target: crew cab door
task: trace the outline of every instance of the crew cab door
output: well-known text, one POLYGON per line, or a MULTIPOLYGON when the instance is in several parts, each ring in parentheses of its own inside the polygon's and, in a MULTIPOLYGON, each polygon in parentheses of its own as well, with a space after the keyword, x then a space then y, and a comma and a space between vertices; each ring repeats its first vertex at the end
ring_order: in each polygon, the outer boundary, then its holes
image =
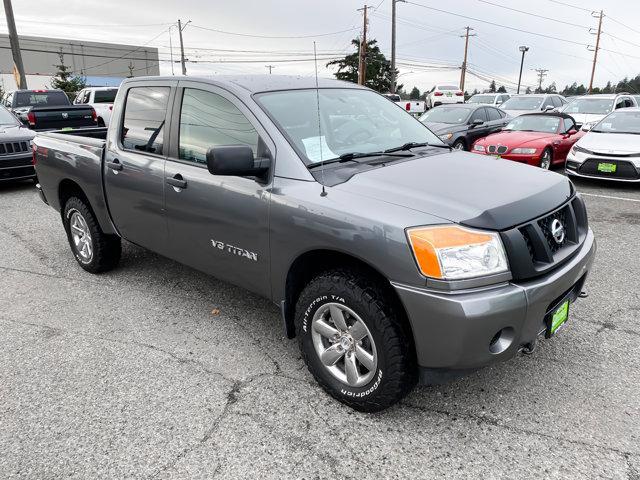
POLYGON ((171 103, 177 82, 146 82, 138 84, 134 83, 128 84, 122 97, 124 100, 110 129, 103 169, 106 198, 112 220, 118 231, 125 239, 159 253, 164 253, 166 248, 167 232, 164 210, 164 169, 169 137, 169 120, 168 107, 171 103))
POLYGON ((172 146, 165 170, 165 196, 170 248, 169 256, 183 263, 266 296, 270 295, 268 241, 270 185, 252 178, 212 175, 207 168, 206 153, 209 148, 224 145, 249 145, 255 154, 264 154, 265 148, 275 154, 275 148, 266 132, 244 104, 227 91, 210 85, 181 80, 174 102, 172 125, 172 146))

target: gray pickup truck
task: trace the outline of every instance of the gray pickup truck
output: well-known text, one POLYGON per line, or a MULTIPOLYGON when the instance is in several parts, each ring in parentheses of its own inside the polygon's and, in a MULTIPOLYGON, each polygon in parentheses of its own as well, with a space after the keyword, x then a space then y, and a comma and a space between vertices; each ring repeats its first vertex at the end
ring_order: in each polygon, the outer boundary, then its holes
POLYGON ((310 372, 328 393, 360 411, 379 411, 399 401, 418 382, 437 383, 468 371, 513 357, 519 351, 531 352, 540 337, 551 337, 566 324, 571 303, 579 297, 597 249, 582 200, 567 177, 508 161, 451 150, 421 123, 377 93, 357 85, 331 80, 268 75, 206 78, 160 77, 125 79, 115 101, 110 128, 41 134, 35 138, 34 159, 42 199, 60 212, 71 249, 81 267, 95 274, 117 266, 123 239, 267 297, 281 308, 285 335, 297 338, 310 372))

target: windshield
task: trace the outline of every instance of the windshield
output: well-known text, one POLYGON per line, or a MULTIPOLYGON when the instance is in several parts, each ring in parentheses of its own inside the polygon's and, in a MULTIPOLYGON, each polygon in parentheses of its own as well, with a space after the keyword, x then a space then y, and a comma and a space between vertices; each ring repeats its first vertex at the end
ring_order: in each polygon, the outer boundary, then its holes
POLYGON ((613 107, 613 99, 591 98, 579 98, 571 101, 561 110, 566 113, 583 114, 606 114, 612 111, 613 107))
POLYGON ((459 124, 466 123, 469 116, 476 107, 456 107, 438 106, 423 114, 419 119, 422 123, 436 123, 459 124))
POLYGON ((543 97, 513 97, 508 100, 502 104, 501 108, 505 110, 539 110, 543 101, 543 97))
POLYGON ((307 164, 337 158, 341 155, 355 152, 364 153, 377 152, 401 146, 411 142, 426 142, 437 145, 444 145, 436 136, 421 123, 384 97, 372 91, 347 88, 314 90, 316 89, 269 92, 256 95, 256 100, 270 116, 295 148, 307 164), (318 114, 316 91, 319 97, 320 114, 318 114))
POLYGON ((468 103, 485 104, 493 104, 494 102, 495 96, 491 95, 473 95, 468 101, 468 103))
POLYGON ((520 116, 508 123, 504 130, 519 131, 530 131, 550 133, 557 133, 560 122, 560 118, 551 116, 539 115, 526 115, 520 116))
POLYGON ((96 90, 94 93, 94 103, 113 103, 115 99, 118 89, 113 89, 111 90, 96 90))
POLYGON ((20 123, 10 112, 3 107, 1 107, 0 110, 0 125, 19 125, 20 123))
POLYGON ((618 111, 610 114, 606 117, 593 128, 592 127, 591 132, 604 133, 640 134, 640 111, 628 112, 622 112, 618 111))
POLYGON ((36 106, 56 106, 69 105, 71 104, 65 93, 61 91, 27 91, 23 92, 16 92, 15 95, 16 98, 15 103, 15 107, 36 106))

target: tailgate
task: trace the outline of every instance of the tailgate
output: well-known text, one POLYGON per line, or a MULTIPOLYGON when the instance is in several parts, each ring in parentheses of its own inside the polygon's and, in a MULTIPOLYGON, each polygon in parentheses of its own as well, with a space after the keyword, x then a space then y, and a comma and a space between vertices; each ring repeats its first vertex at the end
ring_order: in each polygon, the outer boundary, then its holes
POLYGON ((35 125, 29 125, 36 130, 48 130, 68 128, 76 128, 97 125, 94 119, 93 108, 89 106, 79 106, 41 107, 34 107, 31 111, 35 117, 35 125))

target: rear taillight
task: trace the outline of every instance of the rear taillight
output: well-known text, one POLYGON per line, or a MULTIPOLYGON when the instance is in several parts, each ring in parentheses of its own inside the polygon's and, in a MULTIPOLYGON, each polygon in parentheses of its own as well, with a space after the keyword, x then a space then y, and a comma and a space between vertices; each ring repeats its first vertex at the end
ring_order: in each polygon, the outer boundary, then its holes
POLYGON ((444 94, 441 92, 434 92, 434 96, 441 96, 444 94))
POLYGON ((29 111, 27 114, 27 119, 30 126, 35 126, 35 115, 33 112, 29 111))
POLYGON ((406 111, 410 111, 411 109, 411 105, 408 101, 408 103, 406 103, 405 107, 406 111))
POLYGON ((92 109, 92 117, 93 121, 97 123, 97 115, 95 109, 92 109))
POLYGON ((463 96, 463 92, 461 91, 457 92, 456 91, 456 96, 463 96))

